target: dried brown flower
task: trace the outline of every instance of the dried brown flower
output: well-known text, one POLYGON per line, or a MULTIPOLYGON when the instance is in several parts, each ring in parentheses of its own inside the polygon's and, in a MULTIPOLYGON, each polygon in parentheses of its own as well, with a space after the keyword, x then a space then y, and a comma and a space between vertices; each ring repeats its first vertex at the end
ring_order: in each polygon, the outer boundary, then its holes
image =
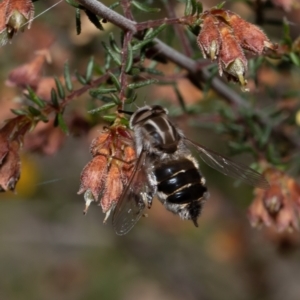
POLYGON ((8 120, 4 126, 0 130, 0 191, 14 190, 16 184, 20 177, 20 160, 19 151, 23 142, 24 136, 30 129, 33 121, 25 116, 19 116, 12 119, 8 120))
POLYGON ((235 81, 240 82, 241 86, 245 86, 247 82, 244 77, 247 70, 247 60, 244 54, 240 45, 237 41, 235 37, 231 28, 223 23, 218 24, 219 31, 221 35, 222 45, 219 56, 219 72, 221 76, 224 70, 224 73, 229 75, 229 79, 233 79, 235 81))
POLYGON ((97 202, 100 195, 99 204, 106 215, 104 221, 106 221, 111 211, 115 206, 119 199, 132 173, 133 163, 135 159, 135 151, 133 147, 133 142, 132 137, 129 131, 125 126, 117 124, 105 129, 101 134, 92 141, 90 149, 93 158, 84 168, 81 175, 81 185, 78 194, 85 192, 84 196, 86 203, 84 213, 86 213, 90 203, 94 201, 97 202))
POLYGON ((20 177, 20 169, 21 165, 19 153, 20 146, 19 142, 15 141, 13 141, 9 143, 8 153, 7 154, 2 161, 0 165, 0 191, 5 191, 9 190, 14 191, 16 184, 18 181, 20 177))
POLYGON ((261 55, 267 47, 268 48, 275 51, 276 47, 271 42, 262 30, 256 26, 244 20, 236 14, 232 13, 231 11, 227 11, 228 18, 228 22, 232 28, 235 36, 237 40, 240 44, 242 48, 251 52, 257 55, 261 55))
POLYGON ((24 25, 28 22, 28 28, 30 28, 32 17, 33 19, 34 12, 34 8, 33 4, 31 0, 9 0, 6 9, 6 23, 8 35, 9 39, 11 39, 15 33, 19 31, 19 30, 24 31, 25 27, 24 25))
POLYGON ((300 205, 300 186, 296 183, 294 179, 290 177, 281 171, 273 168, 268 168, 264 173, 264 175, 271 185, 270 189, 266 190, 255 189, 255 198, 249 209, 248 214, 252 226, 259 226, 263 224, 267 226, 275 226, 278 231, 291 231, 299 229, 300 205))
POLYGON ((205 59, 208 55, 212 61, 213 60, 217 58, 221 44, 221 36, 218 27, 219 21, 215 18, 208 18, 208 17, 203 20, 202 29, 199 34, 197 38, 197 41, 200 48, 205 59))
POLYGON ((42 50, 36 53, 37 54, 35 58, 28 63, 22 65, 16 68, 10 72, 8 78, 6 82, 7 85, 12 86, 17 86, 21 88, 24 88, 29 85, 30 86, 35 89, 38 85, 39 81, 40 81, 42 68, 46 60, 48 60, 49 52, 46 50, 42 50))
POLYGON ((80 188, 78 192, 79 195, 87 190, 91 192, 94 198, 96 202, 103 187, 103 183, 106 181, 107 177, 108 161, 107 157, 101 155, 97 155, 85 166, 81 174, 81 183, 80 188))
POLYGON ((225 74, 228 80, 232 80, 240 83, 243 87, 248 83, 245 79, 245 74, 247 71, 247 60, 244 53, 244 50, 248 50, 257 55, 261 55, 266 48, 273 50, 275 50, 276 46, 272 44, 265 34, 256 26, 247 22, 229 10, 219 9, 214 8, 204 12, 201 17, 202 21, 202 28, 198 36, 197 41, 204 57, 209 56, 212 60, 217 59, 219 67, 219 71, 220 75, 225 74))
POLYGON ((0 130, 0 191, 14 190, 16 182, 17 182, 20 176, 20 158, 18 153, 20 145, 17 141, 11 139, 15 130, 15 122, 7 122, 0 130))

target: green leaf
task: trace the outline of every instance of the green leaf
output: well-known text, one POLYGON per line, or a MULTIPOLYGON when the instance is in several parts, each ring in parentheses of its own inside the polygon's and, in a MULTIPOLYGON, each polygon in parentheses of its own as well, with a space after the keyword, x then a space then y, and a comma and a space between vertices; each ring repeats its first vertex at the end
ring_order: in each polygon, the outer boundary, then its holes
POLYGON ((108 7, 113 10, 114 9, 120 5, 120 2, 116 2, 112 4, 108 7))
POLYGON ((51 90, 51 101, 53 105, 55 108, 59 108, 59 106, 57 94, 55 89, 53 87, 51 90))
POLYGON ((45 102, 37 96, 30 86, 27 86, 27 90, 29 94, 25 94, 26 97, 37 105, 38 107, 43 108, 45 107, 45 102))
POLYGON ((153 84, 155 84, 159 82, 157 79, 149 79, 149 80, 137 82, 138 83, 132 83, 127 86, 130 89, 135 89, 147 86, 153 84))
POLYGON ((197 17, 201 16, 199 15, 202 14, 203 10, 203 6, 202 2, 198 2, 197 0, 196 5, 196 13, 197 17))
POLYGON ((158 34, 164 30, 167 26, 167 24, 163 23, 165 24, 163 24, 151 31, 148 31, 145 36, 144 39, 144 40, 148 39, 146 40, 151 40, 157 37, 158 34))
POLYGON ((112 32, 109 35, 109 40, 111 48, 117 53, 121 54, 122 51, 118 46, 115 40, 114 35, 112 32))
POLYGON ((81 31, 81 17, 80 15, 81 13, 79 8, 78 7, 75 11, 75 17, 76 31, 77 35, 80 35, 81 31))
POLYGON ((119 103, 120 105, 121 101, 119 97, 114 94, 110 94, 111 97, 113 102, 118 105, 119 103))
POLYGON ((175 84, 173 85, 175 93, 177 97, 177 98, 182 110, 185 112, 187 112, 187 111, 184 99, 179 90, 177 85, 175 84))
POLYGON ((72 0, 65 0, 68 4, 76 8, 79 8, 79 5, 76 1, 72 0))
POLYGON ((84 11, 86 14, 88 18, 95 27, 100 30, 103 31, 104 29, 101 23, 96 14, 95 14, 89 10, 88 9, 84 9, 84 11))
POLYGON ((132 48, 133 51, 136 51, 151 43, 152 43, 152 39, 146 39, 148 40, 143 40, 135 44, 132 48))
POLYGON ((92 97, 98 97, 96 96, 106 94, 110 93, 113 93, 118 91, 115 87, 111 88, 105 88, 104 87, 94 90, 90 90, 89 93, 92 97))
POLYGON ((86 78, 85 78, 87 83, 90 83, 92 76, 92 74, 94 66, 94 59, 95 58, 91 57, 87 66, 86 73, 86 78))
POLYGON ((222 9, 226 2, 227 1, 224 1, 219 4, 217 5, 216 6, 217 9, 222 9))
POLYGON ((110 114, 106 115, 102 117, 105 121, 110 122, 114 122, 116 118, 116 114, 110 114))
POLYGON ((102 41, 102 45, 106 51, 115 63, 119 66, 121 66, 122 63, 121 62, 120 56, 117 54, 109 47, 103 42, 102 41))
POLYGON ((132 47, 130 42, 128 42, 128 54, 125 68, 125 72, 127 73, 131 70, 133 63, 133 52, 132 47))
POLYGON ((111 80, 112 80, 118 92, 119 91, 121 90, 121 85, 117 77, 111 72, 109 72, 111 80))
POLYGON ((69 132, 68 133, 68 128, 64 120, 62 113, 58 112, 60 113, 57 113, 55 122, 57 125, 58 126, 59 126, 64 133, 68 134, 69 132))
POLYGON ((138 9, 142 11, 150 13, 155 12, 160 12, 160 8, 153 8, 148 6, 143 3, 133 0, 134 1, 130 1, 132 2, 130 3, 138 9))
POLYGON ((187 0, 186 3, 184 15, 187 16, 192 15, 193 7, 192 0, 187 0))
POLYGON ((108 103, 107 103, 99 107, 88 111, 88 113, 93 114, 98 113, 104 111, 106 111, 116 106, 116 104, 112 102, 108 103))
POLYGON ((41 115, 41 112, 39 110, 32 106, 28 106, 28 110, 32 116, 36 117, 37 116, 41 115))
POLYGON ((290 52, 289 55, 291 60, 296 66, 300 67, 300 57, 296 54, 294 52, 290 52))
POLYGON ((86 80, 83 76, 78 73, 78 71, 75 71, 75 75, 77 79, 82 85, 86 85, 87 84, 86 80))
POLYGON ((73 88, 71 77, 70 75, 68 62, 65 62, 64 67, 64 74, 65 84, 68 91, 70 92, 74 89, 73 88))
POLYGON ((12 113, 16 114, 14 115, 20 115, 18 116, 24 115, 28 115, 28 111, 23 109, 10 109, 12 113))
POLYGON ((136 98, 137 100, 137 95, 134 90, 130 89, 127 89, 126 96, 125 104, 130 104, 134 102, 135 102, 136 98))
POLYGON ((66 98, 65 97, 65 92, 62 84, 59 79, 56 76, 54 77, 58 93, 59 97, 62 99, 66 98))
POLYGON ((290 34, 290 27, 289 22, 285 16, 283 19, 283 25, 284 39, 285 43, 289 46, 292 47, 292 40, 290 34))

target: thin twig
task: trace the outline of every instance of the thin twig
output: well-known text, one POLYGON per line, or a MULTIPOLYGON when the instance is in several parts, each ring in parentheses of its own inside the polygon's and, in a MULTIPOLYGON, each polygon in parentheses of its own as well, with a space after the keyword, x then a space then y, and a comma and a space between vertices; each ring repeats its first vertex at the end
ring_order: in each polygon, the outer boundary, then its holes
POLYGON ((137 31, 136 26, 136 22, 132 21, 112 10, 100 2, 96 0, 79 0, 77 1, 89 10, 101 17, 114 24, 120 28, 126 31, 132 31, 130 32, 136 33, 137 31))
POLYGON ((124 15, 127 19, 131 20, 135 20, 134 19, 131 9, 131 5, 130 0, 121 0, 120 2, 123 9, 124 15))

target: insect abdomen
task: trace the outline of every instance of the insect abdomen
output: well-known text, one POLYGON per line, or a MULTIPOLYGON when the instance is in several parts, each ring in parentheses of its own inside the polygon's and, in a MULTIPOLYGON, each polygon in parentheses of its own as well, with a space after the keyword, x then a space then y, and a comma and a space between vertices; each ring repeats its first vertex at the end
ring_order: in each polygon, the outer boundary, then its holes
POLYGON ((178 161, 170 161, 164 164, 157 168, 154 172, 157 182, 157 186, 158 192, 161 192, 166 195, 166 201, 170 203, 179 204, 190 203, 198 200, 202 198, 207 191, 207 189, 201 182, 202 177, 199 171, 191 160, 187 159, 182 159, 178 161))

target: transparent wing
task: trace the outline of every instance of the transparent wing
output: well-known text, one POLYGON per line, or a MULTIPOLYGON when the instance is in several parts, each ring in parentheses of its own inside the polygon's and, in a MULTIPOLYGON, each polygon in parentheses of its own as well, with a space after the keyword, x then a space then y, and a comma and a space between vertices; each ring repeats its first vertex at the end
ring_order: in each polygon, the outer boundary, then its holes
POLYGON ((189 139, 185 138, 186 141, 196 148, 201 159, 208 165, 218 171, 226 175, 242 181, 247 184, 264 189, 268 189, 270 187, 268 181, 260 174, 254 170, 250 168, 245 165, 235 162, 213 151, 208 149, 201 145, 196 143, 189 139))
POLYGON ((112 220, 113 224, 116 234, 120 235, 124 235, 130 231, 138 221, 143 214, 144 210, 146 206, 144 197, 150 192, 151 188, 149 184, 144 170, 144 166, 146 153, 142 152, 139 157, 132 174, 130 179, 117 204, 114 210, 112 220))

